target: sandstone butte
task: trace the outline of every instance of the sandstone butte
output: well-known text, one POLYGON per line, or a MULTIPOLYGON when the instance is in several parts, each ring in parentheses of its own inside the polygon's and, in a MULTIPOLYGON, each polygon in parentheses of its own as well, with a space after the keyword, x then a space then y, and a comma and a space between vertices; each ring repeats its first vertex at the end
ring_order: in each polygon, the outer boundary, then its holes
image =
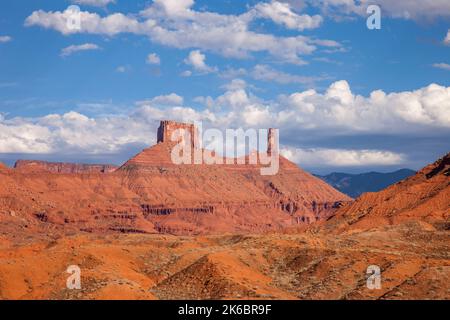
POLYGON ((32 161, 18 161, 12 170, 3 169, 0 190, 0 212, 6 217, 12 212, 24 219, 24 226, 29 227, 44 222, 57 228, 74 228, 85 232, 164 233, 184 235, 232 232, 259 232, 280 230, 284 228, 309 224, 329 217, 344 203, 351 199, 281 156, 279 173, 273 176, 262 176, 258 165, 176 165, 172 163, 171 153, 174 143, 168 140, 175 129, 184 128, 193 132, 193 125, 162 121, 158 133, 158 143, 140 153, 118 168, 106 165, 89 165, 32 161))
POLYGON ((0 164, 0 299, 450 299, 450 239, 449 234, 450 194, 450 153, 419 171, 416 175, 376 193, 368 193, 353 201, 313 177, 285 159, 281 159, 281 169, 277 176, 260 176, 257 168, 224 166, 172 166, 168 154, 170 147, 165 137, 172 128, 183 125, 166 122, 161 127, 157 145, 145 150, 113 172, 103 166, 90 168, 85 166, 26 162, 19 163, 14 170, 0 164), (82 290, 69 290, 66 286, 68 265, 78 265, 82 271, 82 290), (381 268, 381 288, 373 290, 366 287, 367 269, 371 264, 381 268))

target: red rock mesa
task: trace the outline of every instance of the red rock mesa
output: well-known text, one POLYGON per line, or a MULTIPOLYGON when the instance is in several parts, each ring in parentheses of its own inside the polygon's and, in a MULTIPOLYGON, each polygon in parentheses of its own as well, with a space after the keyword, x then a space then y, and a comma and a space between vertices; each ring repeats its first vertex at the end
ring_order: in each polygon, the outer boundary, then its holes
MULTIPOLYGON (((193 132, 197 129, 192 125, 163 121, 158 131, 158 144, 144 150, 115 170, 113 166, 89 166, 73 164, 56 164, 37 162, 19 162, 14 170, 1 171, 0 200, 0 213, 4 223, 11 225, 20 216, 19 227, 32 229, 46 227, 56 230, 79 230, 95 233, 113 232, 138 233, 206 234, 229 232, 264 232, 305 225, 325 219, 333 214, 343 203, 351 199, 317 178, 299 168, 295 164, 280 156, 280 171, 274 176, 262 176, 257 165, 173 165, 170 154, 173 145, 168 138, 175 129, 185 128, 193 132)), ((192 140, 192 146, 197 144, 192 140)))

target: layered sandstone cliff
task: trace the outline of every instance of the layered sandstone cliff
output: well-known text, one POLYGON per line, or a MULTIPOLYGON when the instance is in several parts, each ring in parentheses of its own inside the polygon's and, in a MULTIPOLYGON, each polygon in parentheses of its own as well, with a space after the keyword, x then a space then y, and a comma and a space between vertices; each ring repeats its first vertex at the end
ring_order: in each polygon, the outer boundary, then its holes
MULTIPOLYGON (((232 232, 265 232, 306 225, 325 219, 331 215, 344 203, 351 199, 298 167, 286 159, 280 156, 280 169, 276 175, 262 176, 259 165, 241 164, 216 165, 196 164, 175 165, 171 158, 172 142, 166 138, 179 128, 186 128, 192 131, 197 130, 191 125, 163 121, 160 126, 158 144, 143 151, 112 172, 105 166, 87 166, 33 162, 19 162, 17 168, 8 174, 3 174, 0 190, 0 212, 8 216, 11 211, 23 218, 28 227, 51 226, 55 228, 74 228, 89 232, 151 233, 155 232, 179 234, 198 234, 232 232)), ((196 147, 196 142, 192 139, 189 143, 196 147)))
POLYGON ((15 169, 24 172, 40 172, 61 173, 65 174, 88 173, 109 173, 115 171, 118 167, 113 165, 97 164, 85 164, 71 163, 51 162, 31 160, 18 160, 14 166, 15 169))

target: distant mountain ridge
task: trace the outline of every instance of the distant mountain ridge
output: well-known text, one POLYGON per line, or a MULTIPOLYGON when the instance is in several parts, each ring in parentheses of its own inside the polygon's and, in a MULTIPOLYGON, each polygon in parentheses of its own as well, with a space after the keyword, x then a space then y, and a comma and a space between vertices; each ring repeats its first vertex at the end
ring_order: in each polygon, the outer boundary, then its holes
POLYGON ((388 173, 371 172, 359 174, 351 174, 335 172, 324 176, 315 175, 343 193, 355 198, 366 192, 378 192, 393 184, 405 179, 415 174, 415 171, 408 169, 402 169, 388 173))

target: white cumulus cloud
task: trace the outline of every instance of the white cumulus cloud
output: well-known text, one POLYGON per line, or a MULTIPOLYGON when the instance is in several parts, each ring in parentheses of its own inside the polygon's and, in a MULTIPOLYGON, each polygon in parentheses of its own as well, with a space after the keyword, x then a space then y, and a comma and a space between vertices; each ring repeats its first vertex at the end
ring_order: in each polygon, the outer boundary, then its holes
POLYGON ((393 152, 380 150, 362 150, 336 149, 318 148, 306 149, 287 147, 280 149, 280 153, 288 159, 302 166, 321 166, 325 167, 329 166, 338 167, 378 166, 397 165, 403 163, 405 155, 393 152))
POLYGON ((12 37, 8 36, 0 36, 0 43, 4 43, 9 42, 12 40, 12 37))
POLYGON ((436 63, 432 65, 433 67, 445 70, 450 71, 450 64, 444 63, 436 63))
POLYGON ((120 65, 122 66, 118 66, 116 69, 116 72, 121 73, 125 73, 131 70, 131 67, 126 65, 120 65))
POLYGON ((101 49, 98 45, 90 43, 84 43, 86 44, 76 45, 72 45, 62 49, 60 54, 62 57, 66 57, 71 55, 76 52, 82 51, 97 50, 101 49))
POLYGON ((353 94, 348 83, 344 81, 336 81, 323 94, 312 90, 294 93, 281 99, 282 103, 291 106, 280 111, 277 116, 279 121, 289 121, 310 129, 340 128, 344 130, 355 130, 363 132, 386 132, 407 131, 411 132, 432 126, 450 128, 450 87, 446 87, 435 84, 413 91, 408 91, 388 94, 380 90, 373 91, 368 97, 353 94))
POLYGON ((445 38, 444 37, 444 41, 443 41, 445 45, 450 45, 450 29, 449 29, 445 38))
POLYGON ((237 15, 228 15, 205 11, 197 11, 193 9, 194 0, 157 0, 138 14, 131 14, 115 13, 103 17, 98 14, 87 11, 80 11, 81 24, 79 29, 68 27, 67 22, 73 13, 69 10, 61 11, 50 11, 38 10, 33 12, 25 21, 25 26, 38 26, 48 29, 56 30, 65 35, 80 33, 96 34, 112 36, 122 33, 131 33, 148 37, 153 42, 167 46, 182 49, 188 49, 193 48, 217 53, 226 57, 245 58, 256 52, 266 52, 280 61, 298 64, 305 64, 301 56, 310 54, 316 50, 318 46, 326 46, 337 43, 326 39, 313 39, 304 35, 288 36, 281 36, 253 31, 251 29, 253 21, 258 18, 270 19, 287 27, 299 29, 315 26, 319 20, 317 16, 298 15, 287 9, 288 5, 276 2, 267 5, 273 10, 262 10, 267 14, 261 14, 262 7, 255 6, 244 13, 237 15))
POLYGON ((80 33, 101 34, 112 36, 121 33, 144 33, 143 30, 146 26, 151 24, 150 20, 147 24, 141 24, 133 17, 128 16, 121 13, 114 13, 103 18, 97 14, 86 11, 80 11, 80 28, 73 28, 67 23, 73 16, 73 11, 68 8, 64 11, 47 12, 42 10, 34 11, 25 21, 25 26, 40 26, 47 29, 54 29, 65 35, 80 33))
POLYGON ((158 65, 161 63, 161 60, 159 56, 155 53, 152 53, 148 55, 146 61, 147 64, 158 65))
POLYGON ((191 66, 196 70, 200 72, 207 73, 213 72, 217 70, 216 68, 208 66, 206 63, 206 55, 202 53, 198 50, 195 50, 190 52, 188 56, 184 61, 186 64, 191 66))
POLYGON ((190 9, 194 4, 194 0, 154 0, 154 8, 161 9, 166 15, 171 16, 180 16, 191 15, 192 11, 190 9))
POLYGON ((265 65, 256 65, 253 69, 250 74, 253 79, 264 81, 272 82, 276 82, 282 84, 290 84, 295 83, 313 86, 315 82, 322 80, 327 79, 327 77, 315 76, 303 76, 291 74, 279 71, 274 69, 269 66, 265 65))
POLYGON ((163 106, 182 106, 184 102, 184 98, 174 93, 170 93, 172 94, 158 96, 153 98, 149 100, 138 101, 136 105, 142 106, 146 105, 163 106))
POLYGON ((262 17, 270 19, 274 22, 278 24, 283 25, 289 29, 294 29, 299 31, 303 31, 305 29, 311 29, 318 28, 321 24, 323 20, 320 15, 316 15, 312 16, 305 14, 300 15, 294 12, 289 4, 277 1, 273 1, 269 3, 262 2, 257 4, 251 12, 257 17, 262 17))
POLYGON ((0 118, 0 153, 36 153, 40 154, 55 153, 83 153, 87 154, 116 153, 129 144, 138 143, 152 143, 154 139, 154 133, 147 123, 135 115, 123 116, 106 116, 98 118, 91 118, 76 112, 72 111, 61 115, 53 114, 37 118, 24 118, 18 117, 7 120, 0 118))
POLYGON ((186 122, 203 121, 204 127, 225 128, 279 128, 284 141, 283 154, 304 166, 354 166, 397 165, 409 160, 403 152, 383 150, 367 147, 357 148, 350 143, 346 146, 332 147, 316 146, 305 148, 297 144, 296 139, 320 138, 331 141, 340 136, 345 137, 345 141, 351 141, 348 137, 369 139, 373 136, 388 136, 392 139, 419 136, 440 137, 450 134, 450 88, 434 84, 412 91, 386 93, 380 90, 373 91, 369 96, 355 95, 346 80, 336 81, 323 92, 308 90, 296 92, 267 101, 249 92, 249 87, 243 80, 235 79, 223 87, 226 91, 217 97, 198 97, 194 100, 206 106, 198 109, 185 105, 184 98, 174 93, 156 97, 140 102, 126 114, 110 115, 104 113, 91 117, 75 111, 32 118, 18 117, 10 118, 0 115, 0 153, 55 153, 114 154, 134 144, 153 144, 159 120, 166 119, 186 122))

